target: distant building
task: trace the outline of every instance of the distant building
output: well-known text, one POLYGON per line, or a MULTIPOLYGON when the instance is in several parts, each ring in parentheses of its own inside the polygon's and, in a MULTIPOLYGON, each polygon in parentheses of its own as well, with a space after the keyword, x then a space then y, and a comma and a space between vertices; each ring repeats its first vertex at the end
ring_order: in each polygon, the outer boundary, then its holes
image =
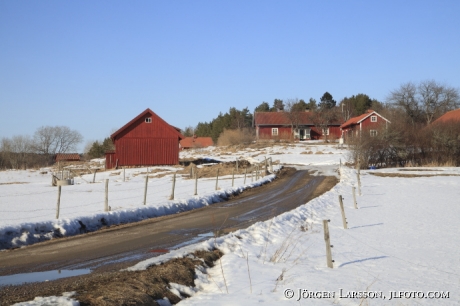
POLYGON ((68 161, 80 161, 80 155, 77 153, 59 153, 54 156, 54 160, 57 164, 57 162, 68 161))
POLYGON ((180 141, 180 143, 181 149, 202 148, 212 146, 214 145, 213 141, 211 137, 200 137, 194 136, 192 137, 186 137, 180 141))
POLYGON ((110 169, 122 166, 143 166, 166 165, 174 165, 179 163, 179 141, 184 138, 179 129, 168 124, 151 110, 147 109, 140 114, 110 136, 115 147, 115 151, 106 152, 106 168, 110 169))
POLYGON ((314 121, 315 112, 300 112, 296 114, 296 123, 294 128, 285 112, 254 112, 254 125, 256 132, 256 138, 259 140, 287 140, 291 139, 304 140, 312 140, 323 139, 326 133, 329 138, 339 138, 341 134, 339 122, 331 122, 324 131, 320 130, 315 126, 314 121))
POLYGON ((456 109, 456 110, 449 111, 434 121, 433 120, 432 125, 435 125, 441 123, 456 122, 460 122, 460 109, 456 109))

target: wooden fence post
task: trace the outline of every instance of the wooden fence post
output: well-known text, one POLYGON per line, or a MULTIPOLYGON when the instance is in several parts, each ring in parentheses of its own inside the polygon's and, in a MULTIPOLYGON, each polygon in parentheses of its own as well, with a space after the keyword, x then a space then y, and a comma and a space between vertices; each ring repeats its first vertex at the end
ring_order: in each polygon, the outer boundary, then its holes
POLYGON ((93 183, 95 183, 96 174, 98 169, 95 169, 93 177, 93 183))
POLYGON ((195 186, 194 195, 197 195, 197 189, 198 177, 196 169, 195 172, 195 186))
POLYGON ((358 209, 357 205, 356 196, 356 187, 353 186, 352 189, 353 198, 354 206, 355 209, 358 209))
POLYGON ((234 171, 232 168, 232 187, 234 187, 234 171))
POLYGON ((217 169, 216 180, 215 190, 218 190, 218 183, 219 173, 219 169, 217 169))
POLYGON ((175 183, 176 181, 176 173, 173 174, 173 179, 172 190, 169 200, 174 200, 175 183))
POLYGON ((337 196, 339 197, 339 201, 342 217, 343 225, 344 229, 347 229, 347 223, 344 209, 342 195, 337 196))
POLYGON ((272 161, 272 157, 270 157, 270 170, 272 174, 273 172, 273 166, 272 161))
POLYGON ((104 210, 105 212, 109 211, 108 204, 108 189, 109 179, 106 179, 105 182, 105 201, 104 210))
POLYGON ((357 168, 357 176, 358 192, 359 196, 361 196, 362 195, 361 190, 360 172, 360 163, 358 159, 357 168))
POLYGON ((236 172, 238 173, 239 170, 238 159, 236 161, 236 172))
POLYGON ((61 190, 61 185, 59 185, 58 188, 58 193, 57 204, 56 215, 56 219, 59 219, 60 208, 60 204, 61 190))
POLYGON ((125 167, 123 167, 123 182, 125 182, 125 167))
POLYGON ((148 182, 148 174, 147 174, 145 179, 145 183, 144 198, 144 205, 146 205, 147 194, 148 182))
POLYGON ((330 237, 328 225, 329 220, 323 220, 324 238, 326 245, 326 249, 327 265, 329 268, 333 268, 333 263, 331 250, 330 237))
POLYGON ((244 180, 244 184, 246 184, 247 168, 245 168, 244 180))

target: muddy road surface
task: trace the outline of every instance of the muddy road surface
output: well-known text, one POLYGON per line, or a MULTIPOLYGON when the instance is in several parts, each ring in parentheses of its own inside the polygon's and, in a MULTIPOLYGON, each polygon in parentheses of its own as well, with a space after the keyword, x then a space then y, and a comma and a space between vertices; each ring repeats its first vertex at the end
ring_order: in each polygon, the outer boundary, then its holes
MULTIPOLYGON (((62 279, 45 283, 28 284, 7 289, 11 294, 28 291, 29 295, 38 294, 56 282, 60 284, 55 290, 72 289, 61 284, 74 283, 84 284, 86 278, 90 283, 98 274, 113 273, 140 261, 182 246, 239 229, 267 219, 293 209, 326 192, 337 183, 337 178, 329 176, 311 175, 305 170, 297 171, 293 168, 284 168, 273 182, 247 191, 226 201, 188 212, 146 220, 136 223, 109 227, 95 232, 72 237, 56 239, 17 249, 0 252, 0 276, 53 270, 91 269, 92 273, 71 278, 71 280, 62 279)), ((5 299, 8 295, 0 286, 0 295, 5 299)))

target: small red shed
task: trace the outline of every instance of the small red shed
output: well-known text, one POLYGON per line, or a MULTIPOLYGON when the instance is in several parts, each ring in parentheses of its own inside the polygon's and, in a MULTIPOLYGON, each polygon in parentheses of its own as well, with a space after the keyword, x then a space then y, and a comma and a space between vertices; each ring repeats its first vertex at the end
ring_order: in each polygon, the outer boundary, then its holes
POLYGON ((372 110, 368 110, 367 112, 359 116, 351 118, 340 126, 342 133, 342 138, 348 138, 359 135, 364 132, 368 132, 370 136, 376 136, 379 130, 382 126, 386 126, 391 122, 376 112, 372 110))
POLYGON ((182 149, 201 148, 212 146, 214 145, 213 141, 211 137, 198 137, 194 135, 193 137, 186 137, 180 141, 181 150, 182 149))
POLYGON ((80 161, 80 155, 77 153, 57 153, 54 157, 55 162, 68 161, 80 161))
POLYGON ((179 132, 180 130, 170 125, 157 115, 151 109, 147 109, 140 114, 110 136, 116 150, 106 153, 106 169, 115 168, 122 166, 143 166, 166 165, 174 165, 179 163, 179 142, 184 136, 179 132))

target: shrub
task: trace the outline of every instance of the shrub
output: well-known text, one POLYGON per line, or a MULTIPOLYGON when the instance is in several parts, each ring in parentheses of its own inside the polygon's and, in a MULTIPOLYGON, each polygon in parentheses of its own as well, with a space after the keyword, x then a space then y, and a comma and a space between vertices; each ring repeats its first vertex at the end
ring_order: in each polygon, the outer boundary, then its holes
POLYGON ((244 129, 225 129, 220 135, 218 139, 217 144, 219 146, 223 146, 243 144, 249 144, 253 142, 255 138, 254 131, 250 129, 246 128, 242 128, 244 129))

